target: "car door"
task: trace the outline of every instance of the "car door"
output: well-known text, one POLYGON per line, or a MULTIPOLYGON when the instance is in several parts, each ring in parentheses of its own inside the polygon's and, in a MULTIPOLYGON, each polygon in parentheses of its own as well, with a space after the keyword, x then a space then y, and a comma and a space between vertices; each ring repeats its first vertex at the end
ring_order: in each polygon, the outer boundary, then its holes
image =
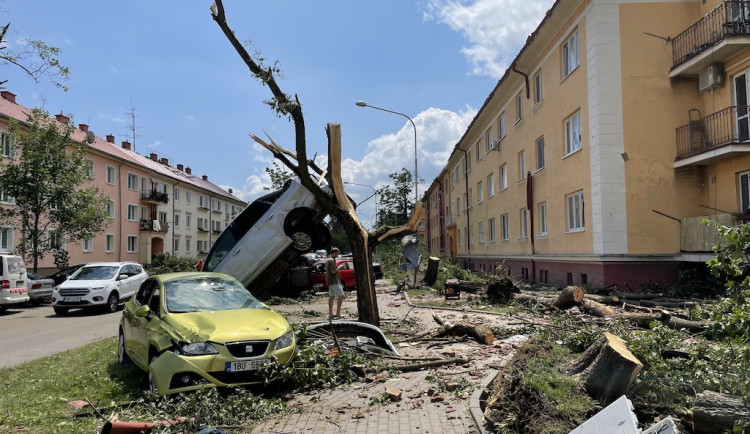
POLYGON ((355 286, 355 279, 354 272, 353 261, 346 260, 339 265, 340 269, 340 276, 342 284, 346 288, 350 288, 355 286))
POLYGON ((147 366, 148 346, 148 332, 149 320, 146 318, 140 318, 135 315, 135 309, 141 306, 150 305, 152 295, 159 286, 155 278, 144 282, 135 295, 132 303, 127 303, 123 313, 123 333, 128 351, 129 356, 140 366, 147 366))

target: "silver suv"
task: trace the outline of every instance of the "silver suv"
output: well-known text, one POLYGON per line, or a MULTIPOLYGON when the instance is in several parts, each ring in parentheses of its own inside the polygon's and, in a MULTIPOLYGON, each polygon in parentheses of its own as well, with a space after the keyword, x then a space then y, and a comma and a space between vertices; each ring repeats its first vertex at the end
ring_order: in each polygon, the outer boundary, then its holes
POLYGON ((126 300, 132 297, 141 284, 148 276, 140 264, 133 262, 96 262, 87 264, 79 269, 53 291, 53 308, 56 314, 63 315, 68 312, 70 308, 82 308, 103 307, 109 312, 115 312, 121 300, 126 300))

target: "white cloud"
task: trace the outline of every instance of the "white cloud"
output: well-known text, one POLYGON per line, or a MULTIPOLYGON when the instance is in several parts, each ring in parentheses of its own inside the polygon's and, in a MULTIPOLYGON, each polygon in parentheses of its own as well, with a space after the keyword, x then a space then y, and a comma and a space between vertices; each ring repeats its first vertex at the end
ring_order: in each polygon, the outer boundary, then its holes
POLYGON ((120 117, 105 113, 101 112, 98 112, 97 117, 97 119, 104 119, 113 122, 119 123, 123 123, 124 119, 120 117))
POLYGON ((162 142, 158 140, 157 140, 153 142, 152 143, 149 147, 152 148, 157 148, 161 146, 162 144, 162 142))
POLYGON ((550 0, 477 0, 468 2, 457 0, 429 0, 425 18, 434 20, 447 25, 453 30, 461 32, 469 45, 461 50, 473 65, 472 72, 477 75, 485 75, 498 79, 502 76, 523 45, 526 39, 539 24, 554 1, 550 0))

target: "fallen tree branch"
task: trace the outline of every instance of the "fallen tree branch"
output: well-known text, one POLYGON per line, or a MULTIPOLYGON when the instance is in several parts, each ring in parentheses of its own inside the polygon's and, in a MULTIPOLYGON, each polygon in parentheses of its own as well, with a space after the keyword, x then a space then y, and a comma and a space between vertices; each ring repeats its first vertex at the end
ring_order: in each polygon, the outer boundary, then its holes
POLYGON ((417 371, 423 369, 436 367, 454 364, 463 364, 468 363, 470 359, 455 358, 443 360, 427 362, 423 363, 404 365, 390 365, 386 368, 390 370, 395 370, 403 372, 417 371))

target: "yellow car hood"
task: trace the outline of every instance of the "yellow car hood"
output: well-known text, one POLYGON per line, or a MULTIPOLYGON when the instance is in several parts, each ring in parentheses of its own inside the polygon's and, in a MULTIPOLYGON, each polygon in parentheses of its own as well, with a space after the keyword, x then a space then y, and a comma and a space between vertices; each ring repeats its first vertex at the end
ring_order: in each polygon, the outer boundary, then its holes
POLYGON ((210 341, 221 343, 244 340, 273 340, 290 331, 291 328, 286 319, 272 310, 260 309, 237 309, 231 310, 168 314, 163 317, 161 327, 168 335, 188 343, 210 341))

